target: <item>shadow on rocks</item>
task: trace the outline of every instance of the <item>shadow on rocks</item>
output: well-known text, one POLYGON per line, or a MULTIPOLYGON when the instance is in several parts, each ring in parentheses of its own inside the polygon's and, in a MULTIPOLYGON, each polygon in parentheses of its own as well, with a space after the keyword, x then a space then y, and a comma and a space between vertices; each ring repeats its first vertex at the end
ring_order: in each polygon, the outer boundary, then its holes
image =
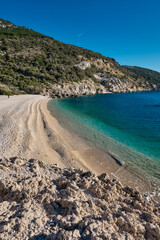
POLYGON ((52 233, 52 234, 47 235, 45 234, 40 234, 36 235, 29 239, 30 240, 53 240, 57 239, 57 235, 56 235, 52 233))

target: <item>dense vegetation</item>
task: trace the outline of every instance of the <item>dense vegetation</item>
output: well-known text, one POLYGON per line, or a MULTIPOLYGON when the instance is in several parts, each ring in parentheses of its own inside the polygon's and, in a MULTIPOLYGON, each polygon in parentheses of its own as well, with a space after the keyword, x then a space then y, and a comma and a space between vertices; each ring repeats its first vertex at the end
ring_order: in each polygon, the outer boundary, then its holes
POLYGON ((142 77, 143 77, 150 82, 154 83, 155 84, 160 84, 160 73, 156 71, 155 71, 145 68, 138 67, 134 66, 135 67, 129 66, 122 66, 125 68, 130 71, 131 71, 136 74, 142 77))
MULTIPOLYGON (((93 73, 95 72, 95 68, 93 65, 90 69, 82 70, 78 67, 73 66, 80 61, 79 56, 84 56, 81 58, 105 58, 105 57, 97 53, 81 48, 70 45, 65 44, 43 35, 32 30, 28 29, 24 27, 18 27, 11 29, 0 29, 0 66, 1 64, 0 73, 0 82, 17 88, 26 92, 33 91, 37 93, 41 91, 44 85, 46 85, 66 81, 79 81, 87 77, 93 77, 93 73)), ((108 58, 109 60, 114 62, 114 60, 108 58)))
POLYGON ((124 78, 132 77, 135 82, 139 77, 132 72, 120 66, 114 59, 106 57, 98 53, 82 48, 60 42, 49 37, 34 31, 25 27, 18 27, 11 23, 0 18, 0 94, 7 93, 17 93, 21 92, 34 93, 41 93, 44 88, 51 88, 53 84, 74 81, 78 82, 84 79, 90 78, 94 81, 96 81, 94 74, 98 72, 102 72, 109 76, 114 76, 124 78), (91 67, 84 70, 75 65, 84 60, 91 61, 91 67), (101 68, 93 62, 99 59, 106 63, 106 67, 109 63, 110 68, 101 68), (114 75, 112 70, 109 69, 114 69, 114 75))

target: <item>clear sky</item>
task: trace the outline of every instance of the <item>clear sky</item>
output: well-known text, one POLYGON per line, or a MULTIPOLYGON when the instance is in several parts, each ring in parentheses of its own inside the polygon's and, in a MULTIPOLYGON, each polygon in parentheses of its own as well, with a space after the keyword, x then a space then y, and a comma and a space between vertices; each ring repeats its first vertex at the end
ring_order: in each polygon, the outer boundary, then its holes
POLYGON ((149 68, 155 70, 160 71, 160 0, 77 0, 5 0, 0 2, 0 18, 11 21, 17 25, 25 26, 52 37, 63 42, 72 44, 99 52, 106 56, 115 58, 120 64, 139 66, 149 68))

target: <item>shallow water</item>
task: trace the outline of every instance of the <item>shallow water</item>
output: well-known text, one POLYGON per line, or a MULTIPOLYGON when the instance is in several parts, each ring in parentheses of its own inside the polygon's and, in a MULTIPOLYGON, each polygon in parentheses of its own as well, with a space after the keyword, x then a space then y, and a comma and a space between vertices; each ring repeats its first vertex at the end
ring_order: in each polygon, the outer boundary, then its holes
POLYGON ((143 174, 149 178, 158 182, 160 182, 160 91, 153 91, 151 92, 130 93, 108 94, 70 98, 55 100, 51 100, 48 105, 49 108, 62 124, 68 128, 77 132, 81 137, 85 138, 93 143, 98 147, 109 153, 122 162, 125 166, 139 175, 143 174))

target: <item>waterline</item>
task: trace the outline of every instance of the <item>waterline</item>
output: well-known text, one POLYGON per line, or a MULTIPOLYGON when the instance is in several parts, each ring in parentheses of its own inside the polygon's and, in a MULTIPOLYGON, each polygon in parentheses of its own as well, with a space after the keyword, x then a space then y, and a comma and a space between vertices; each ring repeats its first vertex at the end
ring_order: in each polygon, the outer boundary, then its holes
POLYGON ((159 133, 158 131, 159 127, 158 121, 160 114, 160 112, 156 110, 160 97, 160 93, 149 93, 112 94, 80 97, 78 98, 54 100, 50 101, 49 106, 50 109, 54 109, 54 114, 63 125, 77 132, 81 137, 85 138, 95 144, 99 148, 110 154, 116 158, 129 169, 140 175, 143 174, 155 181, 160 181, 160 160, 159 162, 160 151, 158 147, 160 142, 159 133))

